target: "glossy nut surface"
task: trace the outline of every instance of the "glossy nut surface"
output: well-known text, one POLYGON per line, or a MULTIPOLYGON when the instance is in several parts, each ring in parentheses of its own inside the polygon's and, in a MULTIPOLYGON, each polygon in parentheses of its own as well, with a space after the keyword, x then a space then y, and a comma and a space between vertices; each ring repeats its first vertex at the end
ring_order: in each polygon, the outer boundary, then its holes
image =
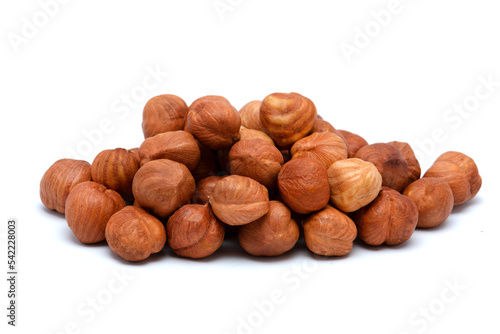
POLYGON ((146 104, 143 111, 143 124, 142 124, 144 136, 146 138, 154 136, 160 133, 171 131, 182 130, 184 126, 188 108, 184 100, 177 96, 168 94, 152 97, 146 104))
POLYGON ((348 158, 347 148, 343 140, 336 134, 328 132, 324 132, 322 133, 314 133, 299 140, 293 145, 290 151, 293 159, 307 157, 314 158, 323 164, 327 170, 334 162, 348 158))

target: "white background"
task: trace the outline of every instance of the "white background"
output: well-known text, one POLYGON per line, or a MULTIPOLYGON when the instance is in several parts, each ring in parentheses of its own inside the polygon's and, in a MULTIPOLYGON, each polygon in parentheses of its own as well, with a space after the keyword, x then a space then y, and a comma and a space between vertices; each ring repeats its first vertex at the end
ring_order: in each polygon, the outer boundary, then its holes
MULTIPOLYGON (((490 0, 460 1, 401 0, 396 14, 381 29, 370 12, 388 9, 390 1, 295 1, 221 0, 231 8, 220 16, 212 0, 184 1, 151 0, 67 1, 46 22, 39 1, 2 1, 0 8, 1 35, 0 92, 2 158, 0 195, 2 227, 1 266, 6 272, 5 224, 10 216, 19 219, 19 269, 18 326, 7 333, 325 333, 497 333, 500 295, 498 265, 500 228, 498 218, 498 113, 500 105, 499 4, 490 0), (76 241, 61 215, 45 210, 39 199, 39 182, 46 169, 56 160, 68 156, 70 149, 87 148, 82 157, 90 162, 103 148, 138 147, 143 139, 141 127, 142 107, 148 98, 163 93, 177 94, 189 103, 202 95, 217 94, 227 97, 236 108, 274 92, 298 92, 314 100, 320 114, 337 127, 363 135, 369 142, 408 141, 418 150, 424 172, 439 154, 449 150, 459 150, 475 158, 483 178, 483 187, 474 201, 456 208, 445 225, 429 231, 417 230, 409 242, 397 247, 368 247, 357 241, 351 254, 340 259, 314 258, 301 243, 287 255, 267 260, 246 256, 236 243, 228 242, 211 258, 196 261, 178 258, 168 251, 136 265, 123 262, 103 244, 85 247, 76 241), (153 89, 144 90, 141 84, 153 68, 167 73, 153 89), (476 89, 485 94, 480 77, 498 82, 487 97, 475 100, 476 89), (84 132, 96 134, 103 119, 112 128, 90 145, 84 132), (471 111, 461 116, 446 111, 468 100, 471 111), (359 46, 348 62, 340 47, 346 45, 359 46), (113 278, 123 271, 132 278, 121 284, 113 278), (89 313, 92 297, 105 306, 89 313), (358 30, 373 29, 363 45, 358 30), (41 26, 27 35, 26 20, 41 26), (273 294, 281 294, 280 304, 268 305, 273 294), (461 286, 455 293, 447 287, 452 283, 461 286), (123 101, 135 93, 129 107, 123 101), (439 142, 429 139, 439 132, 439 142), (261 312, 256 303, 268 307, 261 312), (428 319, 421 314, 430 308, 428 319)), ((7 281, 0 283, 2 334, 6 326, 7 281)))

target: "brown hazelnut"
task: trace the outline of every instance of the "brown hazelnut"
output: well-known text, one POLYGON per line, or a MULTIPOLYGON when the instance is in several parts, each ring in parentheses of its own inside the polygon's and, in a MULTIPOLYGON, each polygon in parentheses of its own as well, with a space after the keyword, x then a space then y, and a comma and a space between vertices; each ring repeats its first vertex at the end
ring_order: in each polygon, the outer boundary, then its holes
POLYGON ((198 145, 200 152, 200 160, 197 166, 191 171, 192 175, 197 182, 209 176, 214 176, 218 174, 219 170, 219 166, 218 166, 216 154, 211 150, 202 145, 198 141, 198 145))
POLYGON ((347 159, 347 148, 343 140, 336 134, 328 132, 324 132, 322 133, 314 133, 295 142, 290 151, 293 159, 305 157, 310 157, 315 159, 322 163, 327 170, 334 162, 344 159, 347 159))
POLYGON ((199 98, 193 101, 189 107, 190 108, 191 108, 201 101, 208 101, 219 102, 227 104, 230 104, 230 102, 225 98, 221 96, 215 95, 208 95, 199 98))
POLYGON ((186 117, 188 110, 186 103, 179 96, 164 94, 151 98, 145 105, 143 113, 143 121, 142 125, 145 138, 151 137, 164 132, 182 130, 184 126, 186 117))
POLYGON ((229 153, 230 174, 246 176, 252 178, 265 186, 269 189, 274 189, 276 186, 277 177, 284 163, 283 157, 279 150, 273 145, 261 139, 248 140, 240 141, 233 145, 229 153))
POLYGON ((240 131, 240 141, 247 140, 257 139, 261 139, 266 141, 273 145, 274 145, 274 141, 265 133, 261 131, 253 129, 246 128, 243 126, 241 126, 240 131))
POLYGON ((68 159, 62 159, 55 162, 44 174, 40 183, 40 197, 42 202, 48 209, 57 211, 63 214, 65 213, 65 205, 67 197, 73 188, 80 183, 91 180, 91 166, 87 161, 68 159))
POLYGON ((423 178, 432 177, 436 177, 446 182, 451 187, 454 197, 454 205, 460 205, 470 200, 476 196, 480 189, 482 184, 482 179, 479 173, 478 168, 473 159, 462 153, 451 151, 443 154, 439 157, 425 174, 423 178))
POLYGON ((164 248, 166 241, 166 233, 165 228, 159 220, 142 209, 134 206, 128 206, 112 215, 107 224, 105 234, 107 242, 112 251, 127 261, 141 261, 147 258, 152 254, 160 252, 164 248))
POLYGON ((421 168, 419 163, 415 155, 413 150, 409 144, 405 142, 394 141, 388 143, 397 148, 401 153, 401 154, 406 161, 408 165, 409 174, 409 178, 408 182, 409 184, 419 179, 421 175, 421 168))
POLYGON ((210 197, 210 204, 215 214, 220 220, 229 225, 244 225, 256 220, 266 214, 269 210, 269 199, 268 190, 262 185, 256 181, 247 177, 236 175, 230 175, 220 180, 215 186, 210 197))
POLYGON ((198 164, 200 160, 200 150, 197 142, 191 134, 181 130, 178 130, 159 134, 146 139, 139 148, 139 153, 141 166, 152 160, 163 159, 169 159, 184 164, 189 170, 193 170, 198 164))
POLYGON ((361 147, 367 146, 369 144, 368 143, 365 139, 358 135, 345 130, 338 130, 343 136, 346 142, 348 151, 348 157, 350 158, 354 158, 361 147))
POLYGON ((417 206, 413 200, 388 187, 383 187, 376 199, 366 206, 355 212, 353 220, 356 224, 358 231, 358 236, 366 243, 370 245, 377 246, 384 243, 388 245, 398 245, 408 240, 412 235, 416 227, 418 220, 418 210, 417 206))
POLYGON ((265 128, 262 124, 260 117, 260 111, 261 101, 255 100, 257 101, 252 101, 244 105, 240 110, 241 122, 242 126, 249 129, 253 129, 265 132, 265 128))
POLYGON ((449 217, 454 205, 454 199, 452 191, 449 185, 445 182, 437 178, 424 178, 413 182, 406 188, 403 194, 413 200, 416 204, 418 208, 418 220, 417 227, 424 228, 431 228, 440 225, 449 217))
POLYGON ((377 168, 382 177, 382 185, 396 190, 402 192, 409 183, 409 175, 408 164, 401 154, 401 152, 395 147, 389 144, 381 143, 377 143, 362 147, 356 154, 356 158, 357 158, 373 163, 377 168))
POLYGON ((317 115, 317 117, 312 132, 315 133, 320 132, 318 133, 324 132, 328 132, 333 133, 339 136, 345 143, 346 141, 343 135, 340 130, 338 130, 334 127, 329 122, 324 120, 320 115, 317 115))
POLYGON ((365 206, 374 200, 380 192, 382 184, 382 177, 375 166, 371 163, 357 158, 349 158, 351 159, 340 160, 332 164, 328 170, 328 180, 330 187, 330 198, 332 202, 336 207, 345 212, 353 212, 365 206))
POLYGON ((291 160, 284 164, 278 176, 278 186, 281 198, 290 209, 298 213, 305 214, 322 209, 327 205, 330 197, 330 188, 328 182, 327 170, 322 163, 312 158, 306 157, 291 160))
POLYGON ((224 177, 220 176, 210 176, 201 180, 197 183, 192 202, 195 204, 201 204, 203 205, 209 203, 209 197, 212 193, 214 187, 215 187, 216 183, 220 181, 224 177))
POLYGON ((101 184, 91 181, 87 181, 76 185, 67 198, 66 203, 66 218, 68 225, 78 240, 83 243, 88 244, 96 243, 105 240, 105 231, 108 221, 112 215, 120 210, 125 206, 125 202, 119 194, 113 190, 107 188, 101 184))
POLYGON ((194 204, 188 204, 176 211, 169 219, 167 223, 167 234, 168 242, 174 253, 180 256, 192 258, 204 258, 214 253, 221 246, 224 239, 224 226, 213 214, 208 204, 204 205, 194 204))
POLYGON ((299 228, 296 222, 292 219, 290 210, 282 203, 278 201, 270 201, 269 212, 255 221, 240 227, 238 231, 238 239, 241 246, 248 253, 257 256, 275 256, 280 255, 292 249, 298 240, 299 236, 299 228))
POLYGON ((260 109, 260 117, 263 125, 267 132, 278 146, 285 148, 289 147, 297 141, 310 133, 313 129, 317 113, 314 103, 309 99, 297 93, 274 93, 266 97, 262 102, 260 109))
POLYGON ((304 235, 306 245, 310 251, 316 254, 326 256, 343 256, 347 254, 352 250, 353 242, 357 235, 357 231, 356 226, 352 220, 344 213, 328 205, 320 211, 312 213, 303 223, 304 235))
POLYGON ((159 217, 164 218, 168 216, 184 204, 189 203, 195 189, 195 182, 189 171, 185 165, 168 159, 162 159, 158 160, 153 160, 147 163, 139 169, 134 178, 132 187, 134 196, 140 206, 145 209, 149 210, 159 217))
POLYGON ((134 153, 122 148, 119 148, 111 150, 104 150, 97 155, 92 164, 91 170, 92 180, 105 186, 106 188, 114 190, 120 194, 125 200, 129 201, 133 200, 132 183, 134 177, 140 166, 139 161, 139 157, 134 153))

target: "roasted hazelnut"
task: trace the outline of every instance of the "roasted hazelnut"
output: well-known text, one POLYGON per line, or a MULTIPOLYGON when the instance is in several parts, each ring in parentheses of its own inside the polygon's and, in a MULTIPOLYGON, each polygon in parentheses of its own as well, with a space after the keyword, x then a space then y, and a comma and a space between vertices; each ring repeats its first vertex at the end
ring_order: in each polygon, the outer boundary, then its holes
POLYGON ((209 203, 209 197, 212 193, 214 187, 215 187, 216 183, 220 181, 224 177, 220 176, 210 176, 201 180, 197 183, 192 202, 195 204, 201 204, 203 205, 209 203))
POLYGON ((462 153, 451 151, 443 154, 439 157, 425 174, 423 178, 432 177, 436 177, 448 183, 452 190, 454 198, 454 205, 460 205, 470 200, 476 196, 480 189, 482 184, 482 179, 479 173, 478 168, 473 159, 462 153))
POLYGON ((78 240, 85 244, 90 244, 99 242, 105 240, 105 231, 108 221, 112 215, 120 210, 125 206, 125 202, 119 194, 113 190, 107 188, 101 184, 91 181, 87 181, 77 185, 70 193, 66 201, 66 218, 68 225, 78 240))
POLYGON ((359 150, 361 148, 368 145, 368 143, 365 139, 358 135, 345 130, 338 130, 343 136, 347 145, 348 153, 348 157, 350 158, 354 158, 359 150))
POLYGON ((91 180, 91 166, 87 161, 68 159, 62 159, 55 162, 44 174, 40 183, 40 197, 42 202, 48 209, 57 211, 63 214, 65 213, 65 205, 67 197, 73 188, 80 183, 91 180))
POLYGON ((283 157, 279 150, 273 145, 261 139, 248 140, 240 141, 233 145, 229 153, 230 174, 246 176, 252 178, 265 186, 269 189, 274 189, 276 186, 277 177, 284 163, 283 157))
POLYGON ((197 142, 191 134, 181 130, 178 130, 159 134, 146 139, 139 148, 139 153, 141 166, 152 160, 163 159, 169 159, 184 164, 189 170, 193 170, 198 164, 200 160, 200 150, 197 142))
POLYGON ((374 200, 380 192, 382 184, 382 177, 375 166, 372 163, 355 158, 340 160, 332 164, 328 170, 328 180, 330 187, 330 200, 336 207, 345 212, 353 212, 365 206, 374 200))
POLYGON ((256 220, 266 214, 269 210, 269 199, 268 190, 258 182, 248 177, 236 175, 230 175, 220 180, 215 186, 210 197, 210 204, 215 214, 220 220, 229 225, 244 225, 256 220))
POLYGON ((219 166, 218 166, 216 154, 211 150, 202 145, 198 142, 200 153, 200 160, 197 166, 191 171, 192 175, 197 182, 209 176, 214 176, 218 174, 219 170, 219 166))
POLYGON ((151 137, 163 132, 182 130, 184 126, 186 117, 188 110, 186 103, 179 96, 164 94, 151 98, 146 104, 143 111, 143 121, 142 125, 145 138, 151 137))
POLYGON ((408 184, 409 184, 419 179, 421 175, 421 168, 412 148, 408 143, 396 141, 392 141, 394 142, 389 142, 389 144, 397 148, 401 153, 401 154, 406 161, 408 166, 409 175, 408 184))
POLYGON ((298 240, 299 236, 299 228, 296 222, 292 219, 290 210, 282 203, 278 201, 270 201, 269 212, 255 221, 240 227, 238 230, 238 239, 241 246, 248 253, 257 256, 275 256, 280 255, 292 249, 298 240))
POLYGON ((297 141, 310 133, 313 129, 317 113, 314 103, 309 99, 297 93, 274 93, 266 97, 262 102, 260 109, 260 118, 263 125, 267 132, 278 146, 285 148, 289 147, 297 141))
POLYGON ((377 246, 384 243, 388 245, 397 245, 406 241, 412 236, 418 221, 418 210, 417 206, 413 200, 388 187, 383 187, 376 199, 372 202, 354 213, 354 218, 358 231, 358 236, 366 243, 370 245, 377 246))
POLYGON ((194 204, 188 204, 176 211, 169 219, 167 223, 167 233, 168 243, 174 253, 180 256, 192 258, 204 258, 214 253, 221 246, 224 239, 224 226, 213 214, 208 204, 204 205, 194 204))
POLYGON ((342 256, 347 254, 352 250, 353 242, 357 235, 357 230, 355 224, 347 215, 329 205, 320 211, 312 213, 309 217, 305 219, 303 223, 304 235, 306 245, 310 251, 316 254, 326 256, 342 256))
POLYGON ((278 185, 280 196, 288 207, 292 210, 301 214, 305 214, 322 209, 327 205, 330 197, 330 188, 328 182, 327 170, 322 163, 312 158, 306 157, 291 160, 284 164, 278 176, 278 185))
POLYGON ((334 162, 344 159, 347 159, 347 148, 343 140, 336 134, 328 132, 324 132, 322 133, 314 133, 295 142, 290 151, 293 159, 305 157, 310 157, 315 159, 322 163, 327 170, 334 162))
POLYGON ((258 101, 252 101, 246 104, 240 109, 241 123, 245 128, 258 130, 261 131, 266 131, 261 121, 260 116, 260 107, 262 102, 257 100, 258 101))
POLYGON ((164 248, 166 241, 166 233, 165 228, 159 220, 139 207, 128 206, 112 215, 107 224, 105 234, 107 242, 112 251, 127 261, 141 261, 147 258, 152 254, 160 252, 164 248))
POLYGON ((257 139, 261 139, 266 141, 273 145, 274 145, 274 141, 265 133, 261 131, 253 129, 246 128, 243 126, 241 126, 240 131, 240 141, 247 140, 257 139))
POLYGON ((409 175, 408 164, 401 154, 401 152, 395 147, 389 144, 381 143, 377 143, 362 147, 357 153, 355 157, 372 163, 376 166, 379 172, 382 176, 382 185, 396 190, 402 192, 409 183, 409 175))
POLYGON ((195 189, 195 182, 189 171, 185 165, 168 159, 162 159, 158 160, 153 160, 147 163, 139 169, 134 178, 132 187, 134 196, 138 203, 141 207, 152 212, 157 216, 163 218, 167 217, 184 204, 189 203, 195 189))
POLYGON ((129 201, 133 200, 132 187, 132 182, 134 177, 140 166, 139 161, 139 157, 134 153, 122 148, 118 148, 111 150, 104 150, 97 155, 92 164, 91 169, 92 180, 105 186, 106 188, 114 190, 120 194, 125 200, 129 201))
POLYGON ((403 194, 413 200, 416 204, 418 208, 418 220, 417 227, 424 228, 431 228, 440 225, 449 217, 454 205, 454 199, 452 191, 449 185, 445 182, 437 178, 431 178, 429 177, 415 181, 406 188, 403 194))

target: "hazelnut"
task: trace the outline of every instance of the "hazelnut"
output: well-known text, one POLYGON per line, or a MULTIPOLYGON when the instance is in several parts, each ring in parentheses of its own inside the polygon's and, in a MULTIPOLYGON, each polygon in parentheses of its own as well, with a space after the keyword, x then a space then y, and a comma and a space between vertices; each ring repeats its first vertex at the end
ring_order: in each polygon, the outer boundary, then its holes
POLYGON ((241 122, 242 126, 249 129, 253 129, 265 132, 265 128, 262 124, 260 117, 260 111, 261 101, 255 100, 257 101, 252 101, 244 105, 240 110, 241 122))
POLYGON ((92 164, 91 169, 92 180, 105 186, 106 188, 114 190, 120 194, 126 201, 133 201, 132 182, 134 177, 140 166, 138 155, 128 150, 121 148, 111 150, 104 150, 97 155, 92 164))
POLYGON ((315 133, 320 132, 318 133, 324 132, 328 132, 333 133, 339 136, 345 143, 346 141, 343 135, 340 130, 338 130, 334 127, 329 122, 324 120, 320 115, 317 115, 317 117, 312 132, 315 133))
POLYGON ((112 215, 120 210, 125 206, 125 202, 119 194, 113 190, 107 188, 101 184, 91 181, 87 181, 77 185, 70 193, 66 201, 66 218, 68 225, 78 240, 85 244, 90 244, 99 242, 105 240, 105 231, 108 221, 112 215))
POLYGON ((370 245, 377 246, 384 243, 388 245, 397 245, 406 241, 412 236, 418 221, 418 210, 417 206, 413 200, 388 187, 383 187, 376 199, 372 202, 354 213, 354 221, 358 229, 358 236, 366 243, 370 245))
POLYGON ((381 143, 377 143, 362 147, 357 153, 355 157, 372 163, 376 166, 379 172, 382 176, 382 185, 396 190, 402 192, 409 183, 409 175, 408 164, 401 154, 401 152, 395 147, 389 144, 381 143))
POLYGON ((328 132, 324 132, 322 133, 314 133, 295 142, 290 151, 293 159, 305 157, 310 157, 315 159, 322 163, 327 170, 334 162, 344 159, 347 159, 347 148, 343 140, 336 134, 328 132))
POLYGON ((197 142, 191 134, 181 130, 178 130, 159 134, 146 139, 139 148, 139 153, 141 166, 152 160, 163 159, 169 159, 184 164, 189 170, 193 170, 198 164, 200 160, 200 150, 197 142))
POLYGON ((357 235, 357 231, 355 223, 344 213, 328 205, 320 211, 312 213, 309 217, 305 219, 303 223, 304 235, 306 245, 310 251, 316 254, 326 256, 342 256, 347 254, 352 250, 353 242, 357 235))
POLYGON ((164 248, 166 241, 166 233, 165 228, 159 220, 139 207, 127 206, 112 215, 108 222, 105 230, 105 234, 107 242, 112 251, 127 261, 141 261, 147 258, 152 254, 160 252, 164 248))
POLYGON ((322 209, 327 205, 330 197, 330 188, 328 182, 327 171, 322 163, 312 158, 306 157, 291 160, 284 164, 278 176, 278 186, 280 195, 286 205, 296 212, 301 214, 305 214, 322 209))
POLYGON ((73 188, 79 183, 91 180, 91 166, 87 161, 68 159, 62 159, 55 162, 44 174, 40 183, 40 197, 42 202, 48 209, 57 211, 63 214, 65 213, 65 204, 67 197, 73 188))
POLYGON ((297 223, 292 219, 290 210, 282 203, 278 201, 269 201, 269 212, 255 221, 240 227, 238 231, 238 239, 241 246, 248 253, 257 256, 275 256, 280 255, 292 249, 298 240, 299 236, 299 229, 297 223))
POLYGON ((192 258, 201 258, 206 257, 214 253, 222 244, 224 237, 224 226, 213 214, 208 204, 204 205, 194 204, 188 204, 176 211, 169 219, 167 223, 167 234, 168 242, 174 253, 180 256, 192 258))
POLYGON ((408 166, 409 175, 408 184, 420 179, 421 173, 421 168, 419 163, 415 155, 413 150, 409 144, 404 142, 393 141, 388 143, 397 148, 400 152, 403 157, 406 161, 408 166))
POLYGON ((192 202, 195 204, 201 204, 203 205, 209 203, 209 197, 212 193, 214 187, 215 187, 216 183, 220 181, 224 177, 220 176, 210 176, 201 180, 197 183, 192 202))
POLYGON ((215 95, 208 95, 199 98, 193 101, 189 107, 190 108, 197 104, 198 102, 203 101, 208 101, 219 102, 227 104, 230 104, 229 100, 221 96, 215 95))
POLYGON ((266 141, 273 145, 274 145, 274 141, 265 133, 261 131, 253 129, 246 128, 243 126, 241 126, 240 131, 240 141, 247 140, 257 139, 261 139, 266 141))
POLYGON ((210 204, 216 216, 225 223, 229 225, 244 225, 256 220, 266 214, 269 210, 269 197, 267 189, 263 185, 252 179, 244 176, 234 175, 230 175, 220 180, 215 186, 210 197, 210 204))
POLYGON ((159 160, 153 160, 147 163, 139 169, 134 178, 132 187, 135 198, 141 207, 150 211, 157 216, 163 218, 167 217, 184 204, 188 204, 195 190, 195 182, 189 171, 185 165, 168 159, 161 159, 159 160))
POLYGON ((350 158, 354 158, 359 150, 361 148, 368 145, 368 143, 365 139, 358 135, 345 130, 338 130, 343 136, 347 145, 348 153, 348 157, 350 158))
POLYGON ((344 160, 340 160, 332 164, 328 170, 328 180, 330 187, 330 198, 332 202, 336 207, 345 212, 353 212, 365 206, 374 200, 380 192, 382 184, 382 177, 375 166, 371 163, 355 158, 351 158, 344 160))
POLYGON ((452 191, 449 185, 445 182, 437 178, 432 178, 428 178, 420 179, 410 184, 405 190, 403 194, 413 200, 416 204, 418 208, 418 220, 417 227, 424 228, 431 228, 440 225, 449 217, 454 205, 454 199, 452 191))
POLYGON ((146 104, 143 111, 143 121, 142 126, 145 138, 151 137, 164 132, 182 130, 184 126, 186 117, 188 110, 186 103, 179 96, 164 94, 151 98, 146 104))
POLYGON ((219 167, 217 162, 217 158, 214 152, 202 145, 198 141, 198 145, 200 152, 200 160, 197 166, 191 171, 192 175, 197 182, 209 176, 213 176, 217 175, 219 171, 219 167))
POLYGON ((262 102, 260 109, 260 118, 263 125, 267 132, 278 146, 285 148, 289 147, 297 141, 310 133, 313 129, 317 113, 314 103, 309 99, 297 93, 274 93, 266 97, 262 102))
POLYGON ((252 178, 265 186, 269 189, 274 189, 276 186, 277 177, 284 163, 283 157, 279 150, 273 145, 261 139, 248 140, 240 141, 233 145, 229 153, 229 161, 231 174, 246 176, 252 178))

